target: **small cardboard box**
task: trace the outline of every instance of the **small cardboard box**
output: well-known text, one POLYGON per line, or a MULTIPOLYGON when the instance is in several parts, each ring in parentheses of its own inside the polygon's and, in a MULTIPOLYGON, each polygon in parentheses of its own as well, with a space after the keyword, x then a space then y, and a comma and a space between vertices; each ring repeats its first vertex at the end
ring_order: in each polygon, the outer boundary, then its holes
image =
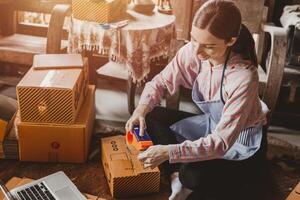
POLYGON ((30 69, 17 86, 17 94, 20 113, 21 122, 47 123, 66 124, 70 124, 74 123, 87 91, 88 83, 88 63, 87 59, 82 59, 80 54, 49 54, 45 55, 38 55, 34 56, 33 67, 30 69))
POLYGON ((72 10, 73 16, 77 19, 86 21, 90 21, 100 23, 109 23, 111 22, 120 20, 125 16, 127 8, 128 0, 72 0, 72 10))
POLYGON ((102 162, 110 190, 113 197, 129 197, 142 194, 157 192, 159 191, 160 179, 160 172, 158 168, 153 169, 145 169, 137 158, 139 152, 133 148, 127 148, 125 140, 125 136, 112 136, 114 137, 103 138, 101 141, 102 158, 102 162))
POLYGON ((20 160, 25 161, 57 162, 64 162, 81 163, 86 161, 89 149, 90 140, 94 122, 95 114, 95 86, 90 85, 88 93, 75 124, 70 125, 48 124, 41 124, 20 122, 18 125, 19 147, 19 154, 20 160))
POLYGON ((289 195, 286 199, 287 200, 300 200, 300 182, 299 182, 289 195))
MULTIPOLYGON (((14 178, 12 178, 5 184, 8 189, 9 190, 10 190, 16 187, 24 185, 33 181, 32 179, 26 178, 12 177, 14 178)), ((106 200, 102 198, 97 198, 96 196, 87 194, 83 194, 87 197, 88 200, 106 200)), ((2 192, 0 192, 0 198, 1 200, 4 199, 4 196, 2 192)))

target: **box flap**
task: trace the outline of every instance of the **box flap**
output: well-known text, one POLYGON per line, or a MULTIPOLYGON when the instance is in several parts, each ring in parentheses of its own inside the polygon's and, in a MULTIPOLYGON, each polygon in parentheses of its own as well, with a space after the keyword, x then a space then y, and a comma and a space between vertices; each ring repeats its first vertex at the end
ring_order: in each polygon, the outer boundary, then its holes
POLYGON ((38 54, 40 55, 35 55, 33 59, 33 68, 36 70, 40 70, 59 69, 72 69, 77 68, 82 69, 83 67, 83 60, 81 54, 38 54))
POLYGON ((69 89, 73 89, 73 88, 83 70, 79 69, 63 69, 41 70, 35 70, 32 68, 30 68, 23 78, 16 87, 28 87, 49 88, 54 88, 69 89))

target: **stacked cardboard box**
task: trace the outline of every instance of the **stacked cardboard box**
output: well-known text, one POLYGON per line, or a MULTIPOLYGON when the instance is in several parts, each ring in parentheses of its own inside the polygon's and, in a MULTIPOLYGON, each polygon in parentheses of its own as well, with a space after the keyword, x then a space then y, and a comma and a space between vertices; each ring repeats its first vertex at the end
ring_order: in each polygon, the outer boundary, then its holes
POLYGON ((17 86, 18 105, 19 103, 21 121, 24 122, 45 123, 68 124, 73 124, 82 104, 88 88, 88 66, 87 59, 83 60, 80 54, 46 54, 44 55, 36 55, 34 58, 33 67, 30 69, 17 86))
POLYGON ((78 117, 75 123, 71 125, 43 124, 38 124, 23 122, 18 125, 20 156, 20 160, 50 162, 71 162, 80 163, 86 160, 89 148, 89 144, 93 127, 94 117, 94 95, 95 90, 94 86, 89 86, 89 91, 78 117))
POLYGON ((27 161, 56 162, 74 162, 78 163, 86 161, 94 119, 94 105, 95 87, 88 85, 88 64, 87 59, 83 59, 80 54, 46 54, 44 55, 35 55, 32 68, 27 73, 17 86, 17 93, 19 109, 19 115, 20 121, 17 125, 17 129, 19 141, 19 152, 20 160, 27 161))

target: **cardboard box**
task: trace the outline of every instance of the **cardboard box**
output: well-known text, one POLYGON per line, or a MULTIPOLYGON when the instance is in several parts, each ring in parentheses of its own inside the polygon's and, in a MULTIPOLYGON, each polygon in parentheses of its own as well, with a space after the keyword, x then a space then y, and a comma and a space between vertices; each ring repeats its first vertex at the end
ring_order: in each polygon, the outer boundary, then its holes
POLYGON ((102 154, 101 152, 102 162, 105 173, 111 193, 113 197, 129 197, 149 193, 158 192, 160 183, 160 172, 158 168, 152 170, 149 168, 145 169, 137 158, 139 152, 133 148, 127 147, 125 140, 125 136, 112 136, 114 137, 103 138, 101 141, 101 146, 102 154))
POLYGON ((19 152, 20 160, 25 161, 55 162, 64 162, 81 163, 86 161, 88 155, 89 147, 95 116, 95 86, 89 86, 89 90, 85 100, 75 124, 70 125, 26 123, 22 122, 18 124, 19 146, 19 152))
POLYGON ((74 123, 83 101, 88 87, 88 63, 87 58, 83 60, 80 54, 60 54, 62 55, 54 54, 55 55, 48 54, 46 55, 36 55, 33 62, 34 64, 17 86, 17 93, 21 122, 47 123, 68 124, 74 123))
POLYGON ((84 96, 85 96, 88 90, 89 78, 89 69, 88 58, 83 58, 81 54, 39 54, 34 56, 33 63, 33 68, 39 70, 61 69, 83 69, 84 78, 84 82, 83 86, 84 90, 84 96))
MULTIPOLYGON (((21 186, 25 184, 29 183, 34 180, 27 178, 12 177, 14 178, 12 178, 5 184, 8 189, 9 190, 10 190, 16 187, 21 186)), ((106 200, 102 198, 97 198, 96 196, 87 194, 83 194, 87 197, 88 200, 106 200)), ((0 198, 1 200, 4 199, 4 196, 2 192, 0 192, 0 198)))
POLYGON ((300 182, 299 182, 289 195, 286 199, 287 200, 300 200, 300 182))
POLYGON ((100 23, 109 23, 114 21, 118 21, 125 17, 127 8, 128 0, 72 0, 72 12, 74 17, 80 20, 89 21, 100 23))

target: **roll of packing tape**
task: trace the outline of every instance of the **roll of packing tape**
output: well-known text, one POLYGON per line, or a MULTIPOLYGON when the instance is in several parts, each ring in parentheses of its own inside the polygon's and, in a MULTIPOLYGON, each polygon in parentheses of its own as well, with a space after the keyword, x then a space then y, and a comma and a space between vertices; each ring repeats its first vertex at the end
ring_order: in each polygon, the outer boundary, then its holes
POLYGON ((142 136, 139 135, 139 127, 137 126, 136 125, 133 129, 133 131, 130 131, 126 133, 126 142, 127 146, 132 146, 136 149, 140 151, 146 150, 149 147, 153 145, 153 141, 152 143, 151 139, 146 130, 144 130, 144 135, 142 136))

